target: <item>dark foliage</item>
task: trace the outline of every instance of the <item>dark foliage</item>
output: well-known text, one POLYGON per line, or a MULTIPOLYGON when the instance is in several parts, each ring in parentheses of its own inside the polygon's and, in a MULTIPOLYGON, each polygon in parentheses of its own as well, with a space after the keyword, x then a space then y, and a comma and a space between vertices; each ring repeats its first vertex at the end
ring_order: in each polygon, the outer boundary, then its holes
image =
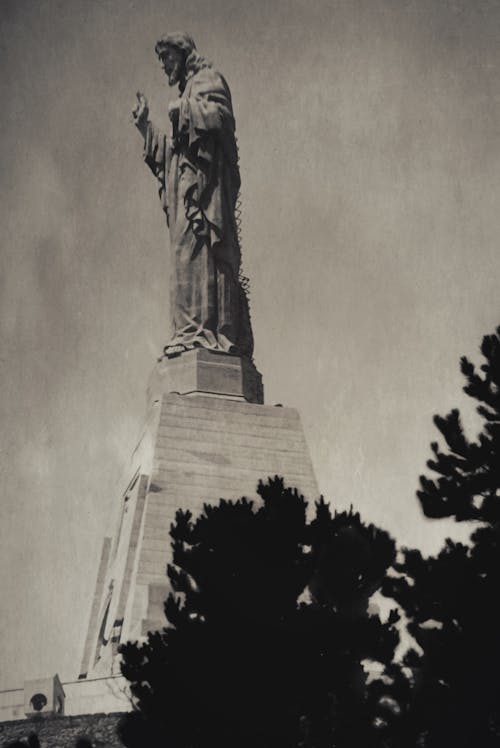
POLYGON ((484 423, 476 442, 469 441, 463 431, 459 410, 453 410, 445 417, 435 416, 435 423, 448 447, 444 452, 436 442, 431 445, 434 456, 428 463, 428 467, 439 475, 436 480, 421 476, 421 490, 417 492, 425 514, 430 518, 454 517, 458 520, 480 520, 496 526, 500 519, 500 503, 497 492, 500 486, 500 327, 495 334, 486 336, 482 340, 481 351, 485 360, 478 370, 465 356, 461 360, 461 370, 466 379, 465 392, 480 403, 476 408, 484 423))
POLYGON ((305 500, 277 479, 259 487, 259 505, 243 499, 236 502, 221 501, 217 507, 206 506, 201 516, 194 520, 188 512, 178 511, 172 530, 174 564, 167 569, 173 591, 164 605, 169 627, 149 635, 145 645, 127 644, 122 648, 124 676, 129 680, 139 710, 125 717, 120 728, 122 740, 130 747, 163 745, 175 748, 233 747, 328 746, 334 748, 357 745, 381 746, 388 725, 387 708, 381 703, 382 689, 368 688, 361 662, 369 658, 389 666, 398 639, 393 618, 386 624, 368 613, 369 597, 379 588, 394 557, 394 543, 385 533, 363 524, 356 513, 331 514, 325 502, 318 503, 315 521, 307 523, 305 500))
POLYGON ((395 557, 394 542, 385 532, 363 524, 358 514, 351 511, 331 515, 328 505, 322 500, 316 505, 316 516, 308 528, 308 540, 311 550, 311 577, 309 581, 311 604, 301 607, 301 617, 307 628, 310 697, 307 720, 311 730, 311 746, 327 746, 380 745, 394 716, 391 710, 383 708, 380 699, 389 695, 387 685, 377 680, 377 687, 367 688, 366 673, 362 663, 367 661, 382 664, 389 668, 399 637, 394 625, 398 616, 394 616, 384 625, 377 616, 369 614, 370 597, 379 589, 395 557))
POLYGON ((75 744, 75 748, 93 748, 92 741, 88 738, 84 737, 80 737, 76 739, 75 744))
POLYGON ((31 732, 26 739, 10 741, 10 742, 4 744, 4 748, 40 748, 40 744, 38 736, 35 732, 31 732))
POLYGON ((404 563, 397 567, 403 576, 385 583, 385 592, 399 601, 409 619, 409 630, 424 654, 410 651, 405 662, 413 671, 414 686, 408 728, 417 744, 431 748, 446 746, 457 748, 487 748, 500 746, 500 616, 497 603, 500 587, 500 356, 500 327, 496 334, 484 337, 481 348, 485 361, 478 371, 465 357, 460 363, 466 381, 465 392, 480 403, 477 409, 484 422, 476 442, 471 442, 463 432, 459 411, 455 410, 443 418, 436 415, 435 422, 448 448, 444 450, 432 443, 433 458, 427 464, 439 477, 433 479, 422 477, 418 496, 425 514, 430 518, 453 517, 458 521, 475 520, 481 523, 473 534, 471 547, 449 541, 436 558, 424 559, 418 551, 406 551, 404 563))
MULTIPOLYGON (((2 748, 40 748, 40 742, 37 734, 32 731, 26 739, 15 740, 7 743, 4 743, 2 748)), ((77 737, 74 743, 75 748, 93 748, 93 744, 90 739, 83 737, 77 737)))

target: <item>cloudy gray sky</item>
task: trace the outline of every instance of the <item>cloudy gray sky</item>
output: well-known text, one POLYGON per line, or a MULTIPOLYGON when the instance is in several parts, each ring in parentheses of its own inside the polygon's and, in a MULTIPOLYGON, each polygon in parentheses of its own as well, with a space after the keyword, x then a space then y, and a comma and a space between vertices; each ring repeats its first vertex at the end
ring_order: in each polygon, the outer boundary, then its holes
POLYGON ((64 680, 77 675, 102 538, 120 495, 120 477, 145 416, 145 386, 156 357, 168 336, 168 243, 154 182, 141 160, 141 144, 130 118, 137 88, 146 91, 155 117, 164 118, 170 92, 152 49, 158 32, 186 29, 229 80, 236 113, 242 176, 244 269, 251 280, 257 367, 263 372, 267 400, 300 408, 321 491, 340 508, 353 503, 366 518, 387 527, 401 542, 433 551, 452 528, 423 520, 414 493, 434 436, 432 415, 463 403, 458 361, 463 352, 474 358, 482 336, 500 323, 498 237, 500 230, 500 102, 499 81, 500 2, 496 0, 169 0, 0 0, 2 129, 1 136, 2 227, 0 321, 1 349, 1 598, 0 688, 19 686, 24 678, 58 671, 64 680))

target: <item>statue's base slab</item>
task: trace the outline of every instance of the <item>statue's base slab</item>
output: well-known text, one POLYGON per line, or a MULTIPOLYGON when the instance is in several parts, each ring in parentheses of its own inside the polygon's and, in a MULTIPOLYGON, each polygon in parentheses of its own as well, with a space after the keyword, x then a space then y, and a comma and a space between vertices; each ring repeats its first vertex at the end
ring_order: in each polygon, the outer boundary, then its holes
POLYGON ((210 395, 242 400, 247 402, 259 404, 263 404, 263 390, 262 377, 252 362, 245 358, 200 348, 196 348, 181 353, 173 357, 163 357, 157 364, 150 379, 148 390, 149 403, 159 400, 162 395, 174 392, 181 395, 210 395))

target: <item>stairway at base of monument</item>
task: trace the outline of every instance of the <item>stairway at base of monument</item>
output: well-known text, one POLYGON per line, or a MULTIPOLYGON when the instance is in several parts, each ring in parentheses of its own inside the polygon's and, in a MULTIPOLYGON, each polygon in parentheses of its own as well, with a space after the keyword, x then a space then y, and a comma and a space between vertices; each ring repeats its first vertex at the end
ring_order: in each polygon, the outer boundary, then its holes
POLYGON ((118 528, 114 539, 105 539, 81 670, 81 678, 107 676, 120 673, 117 652, 120 643, 144 637, 148 631, 161 628, 166 624, 162 606, 169 590, 166 568, 171 556, 169 530, 179 508, 198 514, 206 503, 217 503, 220 499, 257 498, 256 489, 259 481, 278 474, 312 501, 318 497, 316 482, 299 415, 295 409, 259 404, 260 376, 255 368, 247 369, 247 378, 240 376, 243 368, 237 358, 204 351, 188 351, 184 362, 175 359, 159 362, 148 392, 150 411, 145 431, 133 455, 132 478, 123 496, 118 528), (190 391, 194 373, 201 386, 209 384, 210 392, 190 391), (249 381, 254 383, 246 392, 258 402, 247 402, 243 394, 249 381), (187 394, 179 394, 169 391, 176 379, 176 390, 187 394))

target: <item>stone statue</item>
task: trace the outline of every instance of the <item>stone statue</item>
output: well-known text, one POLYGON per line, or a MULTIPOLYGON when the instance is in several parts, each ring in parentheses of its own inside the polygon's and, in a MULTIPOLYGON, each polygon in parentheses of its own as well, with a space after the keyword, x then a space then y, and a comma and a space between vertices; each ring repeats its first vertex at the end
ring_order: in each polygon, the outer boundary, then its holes
POLYGON ((207 60, 198 54, 193 40, 187 33, 172 33, 160 37, 155 49, 171 86, 178 86, 180 96, 169 105, 169 132, 157 127, 150 120, 147 100, 141 92, 137 94, 137 104, 133 114, 135 123, 144 140, 144 159, 159 182, 159 193, 169 229, 172 261, 171 278, 171 308, 173 335, 164 352, 168 356, 197 347, 252 358, 253 342, 246 294, 240 279, 240 250, 235 212, 240 185, 234 118, 230 92, 226 82, 207 60))

